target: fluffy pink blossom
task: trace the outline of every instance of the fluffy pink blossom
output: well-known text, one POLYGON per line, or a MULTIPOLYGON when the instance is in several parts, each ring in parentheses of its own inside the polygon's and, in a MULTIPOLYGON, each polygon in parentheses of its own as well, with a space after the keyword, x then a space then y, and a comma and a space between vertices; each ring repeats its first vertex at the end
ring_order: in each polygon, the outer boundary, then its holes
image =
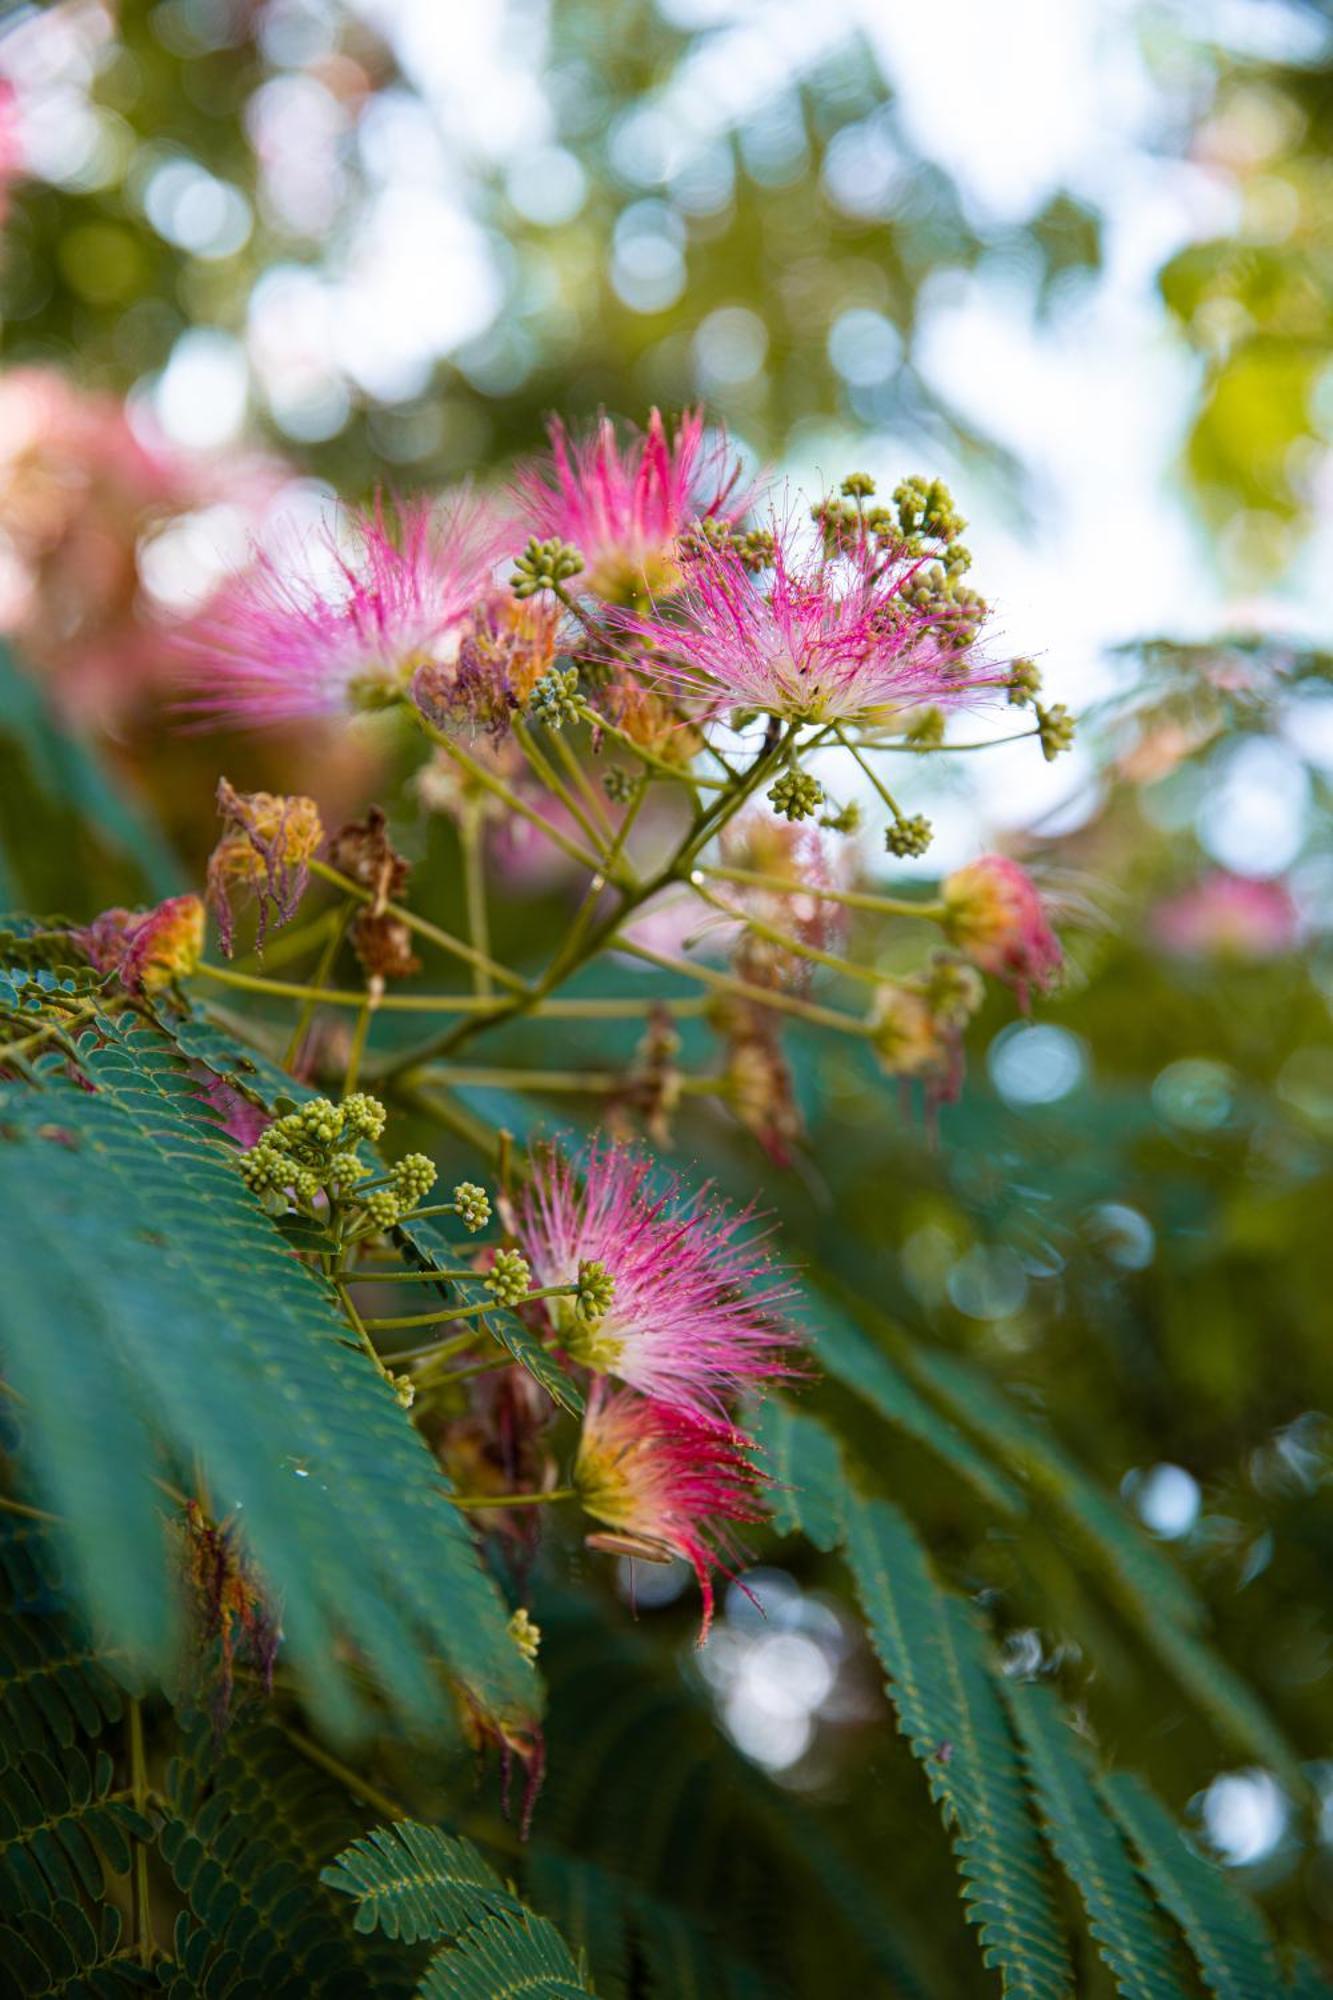
POLYGON ((1003 669, 980 666, 973 647, 978 612, 964 609, 923 575, 923 560, 877 555, 871 550, 835 555, 775 522, 773 566, 768 575, 754 574, 733 552, 702 546, 689 561, 683 587, 662 613, 616 613, 617 627, 653 650, 640 664, 664 687, 703 702, 710 713, 738 707, 805 721, 851 721, 923 703, 955 707, 1005 679, 1003 669))
POLYGON ((940 893, 945 906, 945 930, 950 939, 980 970, 1012 985, 1025 1008, 1032 987, 1045 992, 1053 983, 1063 962, 1061 948, 1047 920, 1039 892, 1028 873, 1014 861, 998 855, 985 855, 945 878, 940 893))
POLYGON ((590 1546, 657 1562, 680 1556, 694 1567, 703 1602, 700 1644, 708 1637, 714 1611, 713 1569, 730 1576, 736 1551, 730 1532, 732 1523, 753 1523, 765 1518, 751 1445, 743 1433, 698 1421, 671 1405, 597 1383, 588 1401, 574 1476, 585 1510, 613 1532, 589 1537, 590 1546))
POLYGON ((722 445, 707 442, 702 410, 685 411, 670 436, 659 409, 653 408, 646 431, 622 445, 609 418, 603 416, 588 437, 573 441, 559 417, 549 421, 550 454, 522 469, 515 482, 515 498, 524 530, 539 539, 558 538, 578 548, 586 567, 576 582, 611 602, 626 603, 673 588, 681 575, 675 542, 682 532, 704 516, 732 524, 745 512, 751 493, 741 485, 741 468, 722 445))
POLYGON ((1153 931, 1166 950, 1189 957, 1213 956, 1260 960, 1292 950, 1300 937, 1300 914, 1286 885, 1279 881, 1256 880, 1219 871, 1209 874, 1186 891, 1158 905, 1153 917, 1153 931))
POLYGON ((553 1151, 538 1156, 533 1182, 519 1210, 518 1238, 540 1286, 575 1284, 583 1261, 601 1262, 615 1284, 611 1306, 599 1320, 583 1319, 572 1297, 546 1301, 562 1343, 574 1358, 704 1422, 725 1421, 728 1398, 795 1372, 790 1356, 796 1337, 777 1310, 791 1297, 791 1287, 758 1250, 747 1228, 751 1217, 684 1190, 674 1176, 657 1177, 650 1162, 625 1149, 601 1143, 573 1163, 553 1151))
POLYGON ((466 491, 441 504, 423 498, 405 503, 391 517, 382 506, 346 516, 345 533, 332 524, 310 542, 281 552, 257 550, 249 569, 229 581, 195 621, 181 644, 191 710, 209 720, 256 727, 320 719, 389 703, 405 692, 418 668, 455 657, 466 620, 492 587, 494 567, 512 540, 512 533, 485 503, 466 491))

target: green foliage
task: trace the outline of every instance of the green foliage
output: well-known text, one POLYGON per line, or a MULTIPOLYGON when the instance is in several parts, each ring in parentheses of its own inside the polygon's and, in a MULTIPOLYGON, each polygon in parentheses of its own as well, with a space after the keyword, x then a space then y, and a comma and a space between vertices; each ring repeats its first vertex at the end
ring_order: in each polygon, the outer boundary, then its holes
POLYGON ((530 1912, 502 1884, 472 1845, 433 1828, 408 1821, 375 1831, 346 1850, 321 1874, 323 1883, 357 1900, 356 1925, 363 1932, 377 1927, 407 1943, 448 1940, 447 1948, 432 1959, 418 1991, 429 1996, 465 1995, 487 2000, 538 1990, 554 1999, 590 1991, 554 1925, 530 1912))
POLYGON ((1050 1687, 1007 1680, 1002 1686, 1019 1737, 1048 1842, 1083 1899, 1091 1932, 1125 2000, 1173 2000, 1186 1994, 1175 1949, 1135 1872, 1118 1829, 1099 1797, 1087 1747, 1076 1738, 1050 1687))
POLYGON ((296 1262, 243 1186, 179 1057, 162 1034, 129 1016, 99 1018, 79 1046, 90 1092, 51 1070, 40 1092, 9 1086, 0 1105, 4 1229, 12 1232, 16 1281, 0 1301, 0 1324, 13 1380, 28 1402, 30 1474, 65 1520, 94 1616, 130 1654, 169 1672, 175 1619, 161 1548, 161 1512, 150 1440, 157 1437, 242 1510, 247 1545, 269 1587, 280 1595, 289 1656, 318 1707, 347 1727, 357 1706, 336 1658, 334 1633, 351 1633, 378 1683, 413 1716, 439 1714, 439 1695, 421 1659, 427 1634, 484 1712, 529 1715, 534 1702, 531 1675, 507 1637, 500 1596, 480 1571, 465 1524, 438 1494, 440 1474, 368 1357, 354 1349, 321 1281, 296 1262))
POLYGON ((1219 1877, 1218 1871, 1193 1848, 1143 1781, 1127 1773, 1115 1773, 1101 1780, 1101 1791, 1132 1843, 1144 1877, 1179 1924, 1209 1988, 1221 2000, 1264 2000, 1281 1990, 1282 1982, 1268 1930, 1252 1904, 1219 1877))

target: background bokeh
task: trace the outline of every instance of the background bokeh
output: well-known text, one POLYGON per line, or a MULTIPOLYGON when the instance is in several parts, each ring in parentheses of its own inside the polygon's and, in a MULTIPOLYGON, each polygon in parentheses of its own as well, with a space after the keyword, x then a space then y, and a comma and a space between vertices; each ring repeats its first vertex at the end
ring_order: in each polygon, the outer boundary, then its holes
MULTIPOLYGON (((171 713, 170 629, 248 547, 346 497, 495 474, 540 443, 543 414, 630 416, 703 398, 751 462, 808 496, 855 465, 888 482, 920 468, 951 479, 1007 646, 1040 658, 1050 694, 1085 716, 1074 756, 1041 767, 1021 749, 930 761, 906 799, 938 822, 933 871, 1007 840, 1039 871, 1066 920, 1071 979, 1030 1025, 995 1004, 937 1142, 845 1053, 795 1039, 807 1141, 785 1174, 714 1109, 687 1109, 675 1145, 778 1213, 786 1240, 883 1302, 886 1343, 921 1336, 992 1371, 1183 1557, 1211 1605, 1218 1642, 1310 1757, 1329 1823, 1313 1824, 1266 1769, 1236 1762, 1104 1616, 1060 1541, 1020 1548, 924 1453, 894 1466, 960 1577, 992 1607, 1020 1669, 1104 1662, 1086 1698, 1105 1742, 1128 1761, 1151 1735, 1159 1783, 1299 1939, 1333 1939, 1333 1625, 1333 1319, 1328 1214, 1333 1127, 1330 576, 1333 572, 1333 33, 1324 7, 1290 0, 958 0, 936 11, 871 0, 490 0, 124 0, 9 9, 1 36, 0 621, 15 646, 0 689, 0 863, 4 902, 76 915, 188 884, 211 840, 214 777, 314 788, 329 820, 379 793, 415 855, 452 852, 388 734, 260 745, 181 735, 171 713)), ((880 1696, 819 1559, 773 1547, 762 1629, 738 1596, 704 1665, 707 1695, 745 1755, 876 1844, 894 1843, 914 1780, 904 1751, 861 1747, 880 1696)), ((516 952, 567 921, 559 871, 514 870, 495 943, 516 952)), ((943 1841, 894 1849, 903 1913, 949 1896, 943 1841)), ((659 1606, 639 1588, 640 1626, 675 1658, 689 1631, 669 1578, 659 1606)), ((933 1991, 965 1991, 970 1947, 930 1936, 933 1991)), ((520 1131, 553 1107, 478 1096, 520 1131)), ((538 1053, 516 1030, 505 1059, 538 1053)))

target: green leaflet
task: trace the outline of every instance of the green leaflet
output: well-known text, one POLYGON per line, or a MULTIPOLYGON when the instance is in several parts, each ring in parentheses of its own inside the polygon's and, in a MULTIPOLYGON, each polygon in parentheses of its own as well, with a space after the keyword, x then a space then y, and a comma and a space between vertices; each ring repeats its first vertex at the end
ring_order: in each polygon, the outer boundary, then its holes
POLYGON ((1114 1591, 1135 1628, 1227 1735, 1276 1769, 1294 1790, 1304 1786, 1298 1758, 1260 1701, 1234 1671, 1197 1637, 1204 1620, 1203 1606, 1182 1571, 1140 1531, 1117 1500, 1106 1493, 1041 1425, 1026 1416, 975 1370, 947 1354, 915 1348, 913 1371, 952 1405, 959 1416, 998 1449, 1064 1517, 1097 1556, 1114 1591))
POLYGON ((976 1449, 966 1435, 919 1394, 899 1367, 822 1290, 812 1297, 807 1331, 810 1346, 825 1373, 844 1384, 894 1426, 916 1439, 969 1482, 981 1497, 1010 1516, 1022 1515, 1026 1505, 1023 1494, 993 1462, 976 1449))
POLYGON ((322 1883, 357 1900, 357 1930, 379 1929, 404 1943, 449 1940, 429 1966, 418 1992, 445 2000, 502 2000, 502 1996, 539 1993, 553 2000, 589 1993, 578 1967, 555 1927, 526 1909, 470 1843, 414 1821, 400 1821, 352 1843, 320 1874, 322 1883))
POLYGON ((392 1702, 424 1724, 442 1700, 427 1656, 438 1653, 483 1709, 520 1725, 535 1712, 535 1679, 507 1636, 505 1606, 479 1565, 466 1524, 439 1494, 443 1481, 433 1459, 364 1353, 353 1345, 321 1282, 297 1262, 244 1188, 175 1052, 155 1030, 127 1017, 98 1020, 102 1046, 86 1041, 83 1062, 95 1091, 79 1089, 51 1068, 41 1092, 11 1086, 0 1092, 0 1199, 15 1280, 0 1296, 0 1338, 15 1385, 27 1400, 27 1464, 67 1526, 88 1603, 126 1650, 165 1674, 172 1664, 173 1602, 161 1553, 161 1500, 149 1474, 158 1437, 188 1465, 196 1455, 211 1489, 242 1522, 247 1544, 282 1608, 285 1654, 320 1714, 345 1730, 358 1712, 333 1642, 345 1633, 392 1702))
POLYGON ((761 1404, 753 1416, 752 1431, 763 1452, 766 1472, 773 1483, 768 1494, 774 1525, 781 1535, 800 1531, 818 1548, 827 1553, 840 1545, 845 1529, 846 1480, 837 1439, 825 1425, 799 1412, 775 1396, 761 1404))
POLYGON ((1188 2000, 1176 1949, 1136 1874, 1121 1833, 1096 1789, 1088 1752, 1071 1729, 1053 1690, 1045 1685, 1004 1680, 1000 1683, 1017 1729, 1048 1842, 1083 1899, 1091 1932, 1125 2000, 1188 2000))
POLYGON ((1044 1855, 1028 1808, 1023 1774, 986 1654, 985 1642, 968 1606, 936 1585, 916 1536, 902 1515, 883 1500, 854 1501, 849 1505, 847 1555, 902 1730, 926 1772, 930 1788, 953 1828, 968 1917, 978 1928, 984 1958, 1002 1971, 1005 1993, 1028 2000, 1057 2000, 1071 1991, 1073 1975, 1055 1909, 1044 1855))
POLYGON ((1255 1906, 1220 1870, 1192 1847, 1160 1802, 1140 1779, 1125 1772, 1102 1777, 1098 1787, 1134 1846, 1142 1873, 1180 1926, 1209 1988, 1221 2000, 1271 2000, 1284 1989, 1268 1929, 1255 1906))

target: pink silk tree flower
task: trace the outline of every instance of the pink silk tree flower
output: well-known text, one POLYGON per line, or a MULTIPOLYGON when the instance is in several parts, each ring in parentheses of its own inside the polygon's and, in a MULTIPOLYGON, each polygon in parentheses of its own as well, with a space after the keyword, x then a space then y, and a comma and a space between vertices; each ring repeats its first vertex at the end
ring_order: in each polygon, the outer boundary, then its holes
POLYGON ((522 468, 514 483, 514 499, 523 530, 540 540, 555 538, 575 546, 585 566, 575 583, 609 602, 628 605, 674 589, 682 576, 676 540, 697 521, 710 517, 730 526, 744 514, 752 495, 742 484, 741 468, 722 444, 707 441, 702 409, 686 410, 670 435, 659 409, 653 408, 646 432, 621 445, 611 420, 603 415, 590 435, 573 441, 559 417, 549 422, 550 454, 522 468))
POLYGON ((973 647, 982 618, 978 600, 957 593, 926 559, 877 553, 871 545, 834 555, 775 520, 772 571, 757 575, 732 551, 700 542, 687 562, 684 585, 662 611, 614 613, 615 627, 645 648, 638 665, 658 685, 702 704, 709 715, 740 707, 803 722, 855 722, 926 703, 955 708, 1005 683, 1004 669, 980 664, 973 647))
POLYGON ((982 972, 1010 983, 1025 1009, 1031 988, 1046 992, 1053 985, 1062 964, 1061 947, 1049 924, 1039 892, 1028 873, 1014 861, 998 855, 986 855, 948 876, 941 885, 945 934, 982 972))
POLYGON ((180 640, 188 709, 203 719, 253 728, 332 717, 392 704, 406 692, 418 668, 454 659, 473 609, 494 589, 494 567, 512 543, 512 532, 486 503, 466 490, 447 501, 410 500, 390 515, 383 506, 347 515, 311 541, 282 551, 258 550, 249 568, 225 584, 180 640))
POLYGON ((731 1536, 732 1523, 751 1524, 766 1518, 751 1444, 743 1432, 698 1422, 677 1408, 625 1391, 611 1392, 599 1382, 589 1398, 573 1477, 585 1510, 612 1532, 588 1536, 589 1546, 626 1557, 662 1562, 680 1556, 695 1569, 703 1604, 699 1644, 707 1639, 714 1613, 713 1570, 732 1576, 737 1550, 731 1536))
POLYGON ((726 1424, 728 1398, 797 1373, 790 1355, 798 1337, 777 1310, 792 1296, 784 1274, 773 1269, 748 1233, 749 1216, 684 1190, 674 1176, 657 1176, 650 1161, 615 1145, 600 1143, 572 1162, 553 1150, 537 1155, 532 1183, 521 1204, 516 1233, 539 1286, 578 1284, 583 1264, 601 1264, 615 1289, 602 1316, 589 1318, 573 1296, 546 1301, 561 1342, 572 1357, 704 1422, 726 1424))
POLYGON ((1282 955, 1296 948, 1301 929, 1299 912, 1288 888, 1281 881, 1250 879, 1215 870, 1178 895, 1159 904, 1151 917, 1152 931, 1165 950, 1184 957, 1209 957, 1258 961, 1282 955))

